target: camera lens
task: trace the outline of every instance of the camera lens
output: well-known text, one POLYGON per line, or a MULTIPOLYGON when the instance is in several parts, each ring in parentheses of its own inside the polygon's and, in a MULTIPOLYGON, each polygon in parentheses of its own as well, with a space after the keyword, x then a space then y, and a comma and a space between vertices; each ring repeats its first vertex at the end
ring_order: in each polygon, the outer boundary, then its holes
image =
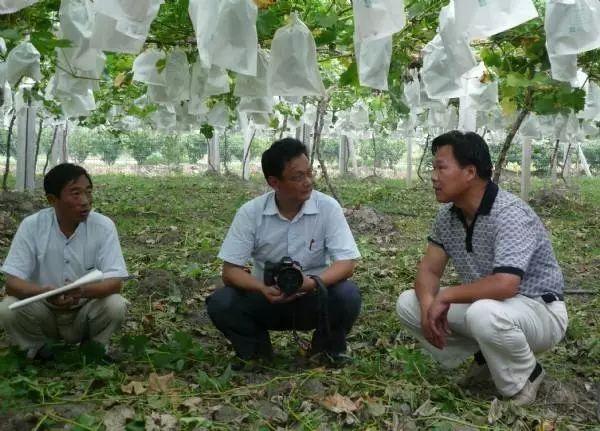
POLYGON ((278 275, 277 280, 277 284, 284 293, 288 295, 293 293, 297 291, 302 285, 303 281, 303 277, 301 272, 298 269, 291 267, 281 269, 278 275))

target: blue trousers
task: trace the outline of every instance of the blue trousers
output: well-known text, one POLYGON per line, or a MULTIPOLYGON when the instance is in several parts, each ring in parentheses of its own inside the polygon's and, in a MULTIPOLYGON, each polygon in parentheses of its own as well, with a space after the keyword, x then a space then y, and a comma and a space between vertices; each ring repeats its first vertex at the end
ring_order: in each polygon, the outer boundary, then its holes
POLYGON ((324 331, 319 323, 319 296, 314 292, 289 303, 281 304, 270 304, 261 293, 253 293, 227 286, 218 289, 206 300, 208 313, 213 323, 232 344, 237 355, 243 359, 251 359, 261 357, 270 357, 273 352, 268 330, 308 330, 315 329, 312 339, 312 352, 342 353, 346 351, 346 338, 359 314, 361 306, 361 294, 355 283, 348 279, 328 287, 327 301, 330 332, 324 331))

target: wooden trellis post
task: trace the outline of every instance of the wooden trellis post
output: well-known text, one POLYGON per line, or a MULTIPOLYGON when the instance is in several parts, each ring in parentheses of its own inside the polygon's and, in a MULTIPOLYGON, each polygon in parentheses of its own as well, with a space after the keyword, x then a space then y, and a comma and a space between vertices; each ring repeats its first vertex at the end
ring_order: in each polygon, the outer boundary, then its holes
POLYGON ((349 140, 346 135, 342 135, 340 139, 339 152, 339 172, 340 176, 348 175, 349 169, 348 171, 349 154, 349 140))
POLYGON ((521 173, 521 197, 524 201, 528 201, 531 188, 531 165, 532 143, 532 139, 528 137, 524 137, 522 144, 522 150, 521 173))
POLYGON ((220 161, 219 140, 218 133, 216 128, 213 133, 213 137, 209 140, 208 147, 208 161, 209 171, 215 173, 220 174, 220 161))
POLYGON ((35 163, 36 141, 36 116, 37 110, 29 98, 26 105, 22 107, 17 114, 17 155, 16 178, 16 190, 20 192, 27 190, 34 190, 35 186, 35 163))
POLYGON ((407 147, 406 166, 407 164, 406 170, 407 168, 406 175, 406 182, 409 187, 412 183, 412 171, 413 169, 412 164, 413 160, 412 159, 412 155, 413 137, 409 136, 408 138, 407 136, 407 147))

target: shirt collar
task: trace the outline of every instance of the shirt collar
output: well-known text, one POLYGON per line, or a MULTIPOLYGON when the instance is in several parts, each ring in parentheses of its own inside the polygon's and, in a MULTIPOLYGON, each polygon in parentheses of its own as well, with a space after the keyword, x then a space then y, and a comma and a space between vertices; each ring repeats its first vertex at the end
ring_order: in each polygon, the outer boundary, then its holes
MULTIPOLYGON (((78 232, 86 226, 87 219, 79 223, 75 230, 71 236, 71 237, 67 238, 60 228, 60 226, 57 217, 56 211, 52 206, 53 223, 54 221, 56 231, 59 235, 59 236, 63 237, 68 240, 72 239, 76 236, 78 232)), ((92 212, 91 210, 89 215, 88 213, 88 219, 92 212)))
MULTIPOLYGON (((315 192, 313 191, 309 199, 305 201, 302 207, 299 212, 295 218, 296 219, 303 215, 308 214, 318 214, 319 211, 316 200, 315 192)), ((263 215, 268 215, 270 216, 279 214, 275 199, 275 194, 273 191, 267 198, 263 212, 263 215)))
MULTIPOLYGON (((489 215, 498 194, 499 188, 494 182, 490 180, 487 185, 479 207, 475 215, 489 215)), ((463 216, 462 210, 453 204, 450 210, 459 216, 463 216)))
POLYGON ((301 213, 306 214, 318 214, 319 210, 317 204, 316 197, 314 192, 315 191, 311 192, 311 196, 304 204, 301 210, 301 213))
POLYGON ((278 209, 275 200, 275 194, 276 193, 272 192, 267 197, 265 205, 263 211, 263 215, 269 215, 269 216, 278 214, 278 209))

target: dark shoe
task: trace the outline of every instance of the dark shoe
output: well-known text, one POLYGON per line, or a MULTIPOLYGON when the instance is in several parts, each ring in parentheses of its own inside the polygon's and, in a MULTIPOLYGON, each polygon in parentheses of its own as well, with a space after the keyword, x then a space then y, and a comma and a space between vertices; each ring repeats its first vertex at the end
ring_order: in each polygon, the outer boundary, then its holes
POLYGON ((273 355, 264 355, 246 359, 236 356, 231 360, 230 365, 232 371, 241 372, 255 372, 260 370, 272 363, 273 359, 273 355))
POLYGON ((55 359, 55 355, 52 349, 48 344, 44 344, 36 353, 33 359, 37 361, 44 362, 52 361, 55 359))
POLYGON ((246 371, 247 367, 249 367, 250 363, 253 360, 245 360, 236 356, 231 360, 230 365, 231 370, 237 372, 246 371))
POLYGON ((323 366, 331 368, 342 368, 353 363, 353 358, 344 352, 338 352, 334 353, 330 352, 319 352, 309 357, 308 363, 320 366, 323 366))
POLYGON ((353 364, 354 361, 352 357, 346 353, 342 352, 337 353, 326 353, 325 356, 329 362, 329 366, 333 368, 342 368, 349 365, 353 364))

